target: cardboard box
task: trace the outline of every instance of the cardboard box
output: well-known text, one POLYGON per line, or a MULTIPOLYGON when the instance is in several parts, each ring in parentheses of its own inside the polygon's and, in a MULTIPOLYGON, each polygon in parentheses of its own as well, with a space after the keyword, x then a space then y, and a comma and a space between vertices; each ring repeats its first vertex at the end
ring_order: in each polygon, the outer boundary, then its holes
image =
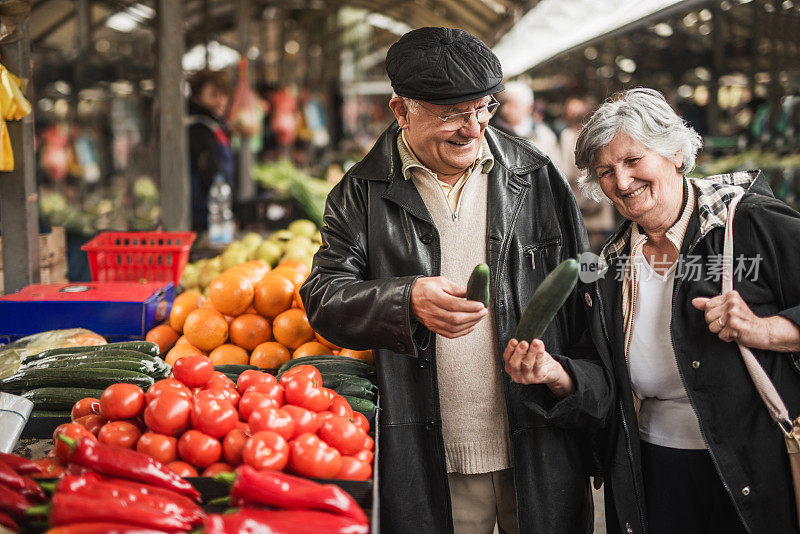
MULTIPOLYGON (((58 262, 62 257, 66 265, 66 242, 65 231, 63 227, 53 227, 51 233, 39 235, 39 262, 40 268, 46 267, 58 262)), ((2 239, 0 236, 0 270, 3 270, 2 245, 2 239)))
POLYGON ((174 297, 174 289, 172 282, 125 282, 105 283, 92 282, 65 284, 35 284, 24 288, 16 293, 0 297, 0 336, 7 336, 13 339, 48 330, 79 327, 91 330, 105 337, 118 339, 127 338, 142 339, 148 331, 168 317, 174 297))

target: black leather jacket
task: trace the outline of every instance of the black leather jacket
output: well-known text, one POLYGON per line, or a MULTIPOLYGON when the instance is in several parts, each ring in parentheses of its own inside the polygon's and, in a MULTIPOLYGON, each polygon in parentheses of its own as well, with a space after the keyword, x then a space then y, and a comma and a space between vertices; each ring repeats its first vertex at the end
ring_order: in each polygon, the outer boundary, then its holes
MULTIPOLYGON (((409 298, 415 278, 440 274, 440 239, 429 212, 411 180, 403 180, 396 144, 397 123, 387 129, 367 156, 348 172, 328 197, 322 233, 325 244, 315 256, 312 272, 300 291, 313 328, 335 344, 359 349, 374 348, 381 394, 379 487, 381 530, 385 533, 441 533, 453 531, 442 436, 433 334, 421 325, 413 329, 409 298)), ((591 532, 593 513, 582 429, 600 425, 610 405, 610 379, 599 364, 587 333, 585 312, 575 292, 542 337, 549 352, 559 359, 576 381, 577 393, 559 402, 545 386, 521 386, 503 375, 513 451, 520 533, 591 532)), ((575 201, 564 178, 547 158, 523 140, 513 138, 489 127, 485 134, 496 162, 489 175, 487 230, 486 240, 497 335, 503 349, 511 338, 522 311, 534 289, 555 266, 587 248, 585 230, 575 201)), ((468 240, 484 236, 463 236, 468 240)))

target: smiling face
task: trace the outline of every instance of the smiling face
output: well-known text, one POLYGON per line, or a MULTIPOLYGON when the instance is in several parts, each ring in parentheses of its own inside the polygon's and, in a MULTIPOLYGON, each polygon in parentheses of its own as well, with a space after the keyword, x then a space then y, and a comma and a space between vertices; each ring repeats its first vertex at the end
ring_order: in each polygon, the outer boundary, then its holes
POLYGON ((415 112, 410 112, 399 97, 391 100, 390 106, 394 112, 399 124, 405 131, 405 139, 420 162, 439 175, 445 176, 460 175, 475 162, 484 137, 485 129, 488 123, 479 123, 474 112, 469 121, 456 131, 448 131, 441 120, 432 113, 443 117, 456 113, 467 112, 490 103, 490 96, 454 105, 439 105, 422 102, 427 110, 419 106, 415 112))
POLYGON ((649 234, 666 232, 679 216, 681 207, 683 190, 683 179, 679 169, 682 162, 682 154, 677 154, 672 160, 668 159, 653 151, 623 133, 618 133, 610 143, 597 152, 593 166, 603 192, 615 205, 622 216, 637 223, 649 234))

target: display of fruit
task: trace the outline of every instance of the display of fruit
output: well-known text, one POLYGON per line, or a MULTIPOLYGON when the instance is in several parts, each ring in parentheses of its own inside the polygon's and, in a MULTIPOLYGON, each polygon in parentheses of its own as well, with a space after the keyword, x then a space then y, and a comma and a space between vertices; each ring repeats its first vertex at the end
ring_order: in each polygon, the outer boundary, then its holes
MULTIPOLYGON (((178 474, 202 472, 214 467, 209 473, 230 472, 240 465, 247 465, 257 470, 287 470, 306 477, 365 480, 371 477, 374 442, 370 434, 370 422, 359 410, 359 404, 323 385, 326 377, 313 365, 296 365, 282 374, 280 381, 273 375, 259 370, 247 369, 239 373, 235 382, 212 367, 207 356, 197 355, 178 359, 172 377, 160 380, 148 389, 147 394, 136 385, 119 383, 110 385, 96 398, 84 398, 75 403, 71 412, 72 426, 67 426, 73 440, 86 435, 108 445, 136 450, 168 465, 179 462, 178 474), (358 458, 358 469, 353 469, 353 462, 347 458, 358 458)), ((67 458, 68 449, 62 444, 59 459, 67 458)))
POLYGON ((276 231, 266 238, 254 232, 248 233, 239 240, 231 242, 219 256, 187 264, 182 276, 181 284, 184 288, 198 290, 205 295, 212 280, 221 273, 233 267, 254 261, 260 261, 270 267, 274 267, 288 260, 295 260, 310 268, 314 255, 321 245, 321 235, 315 223, 306 219, 300 219, 291 222, 286 229, 276 231))

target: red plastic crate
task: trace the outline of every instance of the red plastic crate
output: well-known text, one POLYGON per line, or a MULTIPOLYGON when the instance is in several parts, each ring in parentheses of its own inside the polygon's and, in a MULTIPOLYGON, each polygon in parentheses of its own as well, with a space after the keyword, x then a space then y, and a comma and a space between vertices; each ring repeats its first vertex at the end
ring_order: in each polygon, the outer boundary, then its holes
POLYGON ((103 232, 81 247, 88 255, 92 279, 98 282, 133 281, 172 281, 176 287, 188 262, 190 248, 197 235, 193 232, 103 232))

